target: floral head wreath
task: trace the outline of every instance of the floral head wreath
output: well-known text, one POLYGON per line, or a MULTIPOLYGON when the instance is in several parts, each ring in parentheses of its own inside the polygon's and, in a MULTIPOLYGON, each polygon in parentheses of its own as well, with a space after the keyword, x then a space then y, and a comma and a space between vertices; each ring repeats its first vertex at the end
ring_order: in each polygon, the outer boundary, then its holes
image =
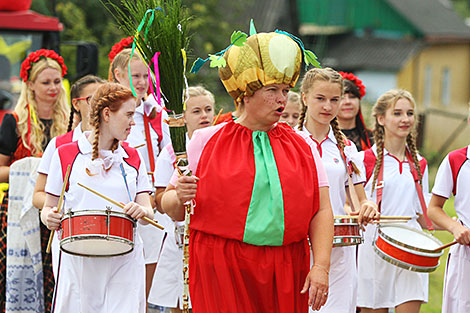
POLYGON ((47 58, 54 59, 60 65, 62 73, 61 72, 62 78, 67 72, 67 68, 64 63, 63 58, 56 53, 55 51, 46 49, 41 49, 30 53, 26 59, 23 62, 21 66, 20 75, 24 82, 28 81, 29 76, 29 72, 33 64, 37 62, 42 58, 47 58))
POLYGON ((356 76, 353 73, 343 72, 340 71, 339 73, 343 78, 349 80, 354 83, 359 90, 360 98, 362 99, 366 92, 365 91, 365 86, 363 85, 361 80, 356 76))
POLYGON ((108 57, 111 64, 118 53, 119 54, 122 50, 123 50, 127 48, 131 48, 133 43, 134 37, 130 36, 122 39, 112 47, 110 53, 109 51, 108 57))

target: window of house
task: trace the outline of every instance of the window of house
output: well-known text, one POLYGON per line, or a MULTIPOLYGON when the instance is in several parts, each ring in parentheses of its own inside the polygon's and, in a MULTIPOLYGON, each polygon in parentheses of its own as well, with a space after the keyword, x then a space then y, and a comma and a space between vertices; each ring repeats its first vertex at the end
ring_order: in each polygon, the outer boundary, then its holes
POLYGON ((424 73, 424 88, 423 101, 425 106, 428 107, 431 105, 431 96, 432 76, 432 69, 431 65, 426 65, 424 73))
POLYGON ((442 105, 447 106, 450 104, 451 98, 451 92, 450 88, 451 78, 451 72, 450 68, 446 67, 445 67, 442 72, 441 89, 441 101, 442 105))

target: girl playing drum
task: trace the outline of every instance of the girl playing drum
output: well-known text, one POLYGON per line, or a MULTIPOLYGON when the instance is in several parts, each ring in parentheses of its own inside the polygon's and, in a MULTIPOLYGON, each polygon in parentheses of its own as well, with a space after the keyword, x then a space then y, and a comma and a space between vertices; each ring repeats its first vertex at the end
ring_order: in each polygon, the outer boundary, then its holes
POLYGON ((468 280, 470 271, 470 228, 470 217, 468 210, 470 203, 470 195, 468 191, 470 172, 470 164, 468 160, 470 157, 468 146, 449 153, 442 162, 437 173, 434 186, 432 192, 433 194, 429 206, 429 216, 434 223, 452 233, 456 240, 459 244, 451 247, 448 255, 444 285, 442 311, 444 313, 461 313, 470 311, 470 296, 468 280), (455 197, 455 209, 458 216, 457 221, 448 216, 443 209, 444 204, 452 193, 455 197))
MULTIPOLYGON (((299 122, 298 128, 312 139, 316 144, 328 177, 330 198, 334 215, 344 215, 350 212, 345 212, 346 196, 349 192, 351 186, 348 186, 348 174, 345 164, 346 160, 349 167, 353 164, 349 162, 357 152, 355 145, 345 137, 339 129, 336 118, 343 91, 343 80, 340 74, 330 68, 321 69, 313 68, 306 73, 301 86, 303 105, 299 122), (346 159, 345 161, 342 156, 344 152, 346 159)), ((356 269, 356 247, 352 246, 333 247, 331 258, 329 295, 328 300, 320 312, 353 312, 356 307, 357 276, 356 269)), ((358 222, 366 224, 373 218, 378 216, 375 204, 367 200, 363 186, 365 177, 363 169, 352 174, 354 189, 357 193, 361 207, 356 209, 359 213, 358 222)))
MULTIPOLYGON (((118 84, 108 83, 99 87, 91 101, 92 108, 91 117, 92 131, 84 133, 78 141, 64 145, 58 148, 53 156, 46 186, 46 200, 40 219, 52 230, 58 229, 61 217, 56 206, 64 183, 64 174, 66 166, 71 165, 70 176, 65 194, 65 210, 75 212, 79 210, 102 210, 121 211, 138 220, 143 217, 154 218, 149 195, 150 190, 145 165, 136 150, 120 143, 126 139, 134 123, 135 99, 130 91, 118 84), (78 182, 127 205, 122 209, 80 187, 78 182)), ((142 242, 140 236, 136 234, 133 251, 127 254, 113 257, 94 258, 78 256, 62 253, 57 281, 53 312, 145 312, 146 307, 145 292, 145 272, 142 242)))
MULTIPOLYGON (((404 90, 390 90, 379 98, 373 108, 373 115, 375 119, 375 125, 374 134, 375 144, 371 149, 360 153, 366 169, 367 182, 365 186, 367 196, 378 203, 382 215, 412 216, 412 220, 406 224, 410 227, 420 229, 425 226, 423 211, 420 205, 414 179, 409 166, 414 166, 417 170, 424 194, 428 193, 428 172, 426 160, 419 155, 416 146, 414 129, 416 124, 415 115, 415 102, 411 94, 404 90)), ((428 301, 428 274, 413 272, 393 265, 380 258, 373 250, 373 243, 377 225, 367 225, 365 233, 365 243, 359 246, 358 259, 358 306, 362 308, 360 312, 388 312, 388 308, 395 308, 396 312, 418 313, 422 303, 428 301)))

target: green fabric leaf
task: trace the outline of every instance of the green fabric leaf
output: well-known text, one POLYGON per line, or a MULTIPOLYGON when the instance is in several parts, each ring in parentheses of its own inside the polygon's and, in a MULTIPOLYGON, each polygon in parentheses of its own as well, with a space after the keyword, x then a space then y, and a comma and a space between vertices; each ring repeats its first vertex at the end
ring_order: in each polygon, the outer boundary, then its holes
POLYGON ((243 46, 247 40, 247 34, 243 32, 239 31, 234 31, 232 35, 231 36, 231 44, 237 46, 243 46))
POLYGON ((211 61, 210 63, 210 67, 216 67, 221 68, 219 67, 224 67, 226 66, 226 62, 225 58, 221 55, 222 56, 212 55, 208 55, 210 56, 209 59, 211 61))
POLYGON ((257 33, 254 23, 253 19, 251 19, 250 22, 250 36, 257 34, 257 33))
POLYGON ((311 64, 312 65, 315 67, 320 68, 322 67, 318 61, 317 57, 312 51, 308 50, 304 50, 304 52, 305 62, 307 66, 311 64))

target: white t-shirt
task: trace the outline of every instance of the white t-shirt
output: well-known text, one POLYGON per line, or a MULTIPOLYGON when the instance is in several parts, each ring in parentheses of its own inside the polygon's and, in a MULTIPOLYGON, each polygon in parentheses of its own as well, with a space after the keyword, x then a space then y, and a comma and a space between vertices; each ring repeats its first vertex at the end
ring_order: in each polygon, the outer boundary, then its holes
MULTIPOLYGON (((384 149, 383 168, 384 185, 383 190, 381 206, 381 214, 385 216, 412 216, 412 220, 405 225, 420 229, 422 228, 417 222, 418 214, 423 214, 416 189, 415 183, 411 173, 409 164, 407 160, 401 161, 384 149)), ((422 189, 424 197, 428 199, 429 197, 428 169, 427 165, 423 172, 422 183, 422 189)), ((376 201, 376 188, 371 196, 373 174, 367 182, 365 186, 365 191, 368 198, 373 201, 376 201)), ((360 159, 364 160, 364 150, 360 153, 360 159)), ((376 155, 376 144, 371 149, 376 155)), ((418 161, 423 159, 419 154, 418 161)))
MULTIPOLYGON (((79 186, 78 182, 97 191, 119 202, 126 203, 130 201, 129 196, 134 201, 137 194, 151 191, 147 176, 147 171, 144 162, 140 162, 139 168, 137 169, 128 164, 124 159, 128 157, 127 153, 120 145, 112 154, 112 167, 106 171, 102 167, 98 166, 99 173, 90 177, 85 168, 91 168, 92 150, 92 146, 87 138, 90 133, 85 132, 78 141, 79 152, 75 159, 71 168, 69 180, 69 188, 65 194, 65 210, 104 210, 108 208, 114 211, 122 212, 122 209, 102 198, 79 186), (120 164, 122 164, 126 175, 128 188, 127 190, 123 175, 121 171, 120 164)), ((56 150, 53 155, 45 190, 45 192, 59 197, 62 189, 63 181, 62 166, 59 155, 58 150, 56 150)), ((67 144, 61 147, 69 148, 67 144)))
MULTIPOLYGON (((456 193, 454 203, 456 212, 460 220, 468 227, 470 227, 470 212, 469 208, 470 202, 470 194, 467 190, 470 183, 470 162, 467 161, 470 157, 470 149, 467 149, 467 160, 461 167, 458 173, 456 181, 456 193)), ((449 161, 449 155, 447 155, 440 165, 435 179, 435 183, 431 193, 448 199, 452 194, 454 187, 454 182, 451 167, 449 161)))
MULTIPOLYGON (((323 141, 319 143, 312 138, 312 140, 316 143, 318 152, 319 153, 328 178, 330 200, 333 210, 333 215, 345 215, 344 207, 346 200, 346 193, 345 186, 348 186, 348 176, 344 162, 340 153, 334 133, 331 127, 330 128, 329 133, 323 141)), ((361 173, 358 175, 353 173, 352 179, 354 184, 365 183, 365 171, 362 160, 358 159, 359 155, 356 146, 350 142, 348 146, 345 147, 344 152, 348 161, 352 160, 358 168, 361 173)), ((311 135, 304 125, 302 131, 310 137, 311 135)))

